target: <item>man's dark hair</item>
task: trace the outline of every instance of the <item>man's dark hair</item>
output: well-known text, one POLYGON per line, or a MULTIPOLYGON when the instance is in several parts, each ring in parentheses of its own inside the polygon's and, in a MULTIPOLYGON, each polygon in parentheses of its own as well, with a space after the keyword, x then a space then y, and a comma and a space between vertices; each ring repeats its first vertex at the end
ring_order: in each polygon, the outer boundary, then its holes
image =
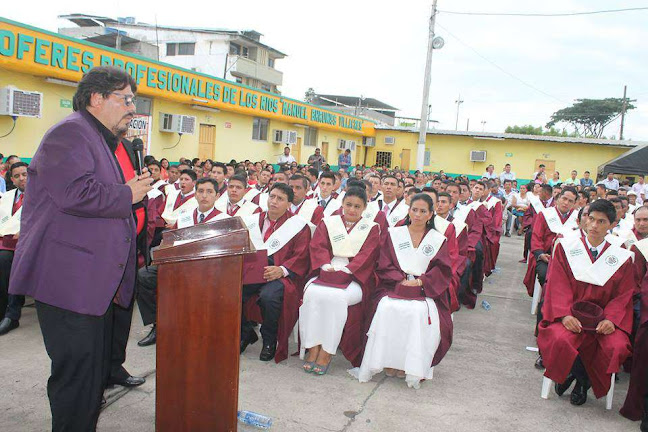
POLYGON ((284 183, 275 183, 272 187, 269 192, 271 193, 273 190, 277 189, 284 193, 287 197, 289 202, 292 202, 294 199, 294 193, 291 187, 284 183))
POLYGON ((94 67, 84 74, 78 85, 77 90, 73 98, 73 111, 85 111, 90 104, 92 95, 97 92, 106 98, 113 92, 130 86, 134 94, 137 90, 136 81, 123 69, 111 66, 103 66, 101 67, 94 67))
POLYGON ((334 184, 336 180, 334 175, 333 172, 327 171, 326 172, 322 172, 320 176, 320 180, 325 178, 330 179, 334 184))
POLYGON ((577 199, 579 194, 578 193, 575 187, 567 186, 562 190, 562 191, 559 196, 561 196, 568 192, 572 193, 576 198, 577 199))
POLYGON ((185 174, 189 176, 193 181, 196 181, 197 179, 197 175, 194 170, 188 169, 186 169, 181 172, 181 175, 185 174))
POLYGON ((595 186, 598 188, 602 188, 603 190, 607 190, 607 186, 606 188, 605 184, 600 183, 595 186))
POLYGON ((28 168, 28 164, 24 162, 20 161, 20 162, 13 163, 10 168, 9 171, 10 175, 12 173, 14 169, 21 167, 25 167, 28 168))
POLYGON ((219 190, 218 184, 217 183, 215 179, 211 178, 200 178, 202 179, 198 179, 196 183, 196 188, 197 190, 198 186, 206 183, 211 183, 213 186, 215 191, 218 192, 219 190))
POLYGON ((437 194, 438 196, 437 200, 438 199, 442 198, 440 197, 444 197, 448 198, 449 201, 452 202, 452 198, 450 194, 446 192, 441 192, 437 194))
POLYGON ((548 184, 542 184, 541 187, 541 189, 551 195, 553 192, 553 187, 548 184))
POLYGON ((589 212, 590 216, 593 212, 600 212, 604 214, 610 222, 610 223, 614 223, 616 220, 616 210, 612 202, 608 200, 604 199, 600 199, 591 203, 589 208, 589 212))
POLYGON ((305 177, 306 176, 296 174, 290 177, 289 181, 301 181, 304 189, 308 189, 310 184, 309 180, 305 177))
POLYGON ((148 166, 151 161, 155 161, 155 157, 151 155, 148 155, 144 157, 144 165, 147 166, 148 166))
POLYGON ((364 190, 370 191, 373 187, 371 183, 367 180, 365 179, 361 179, 363 180, 359 180, 364 184, 365 184, 366 189, 364 190))
POLYGON ((585 173, 590 174, 590 172, 588 171, 584 171, 584 175, 585 173))
POLYGON ((162 166, 160 162, 155 160, 150 160, 146 165, 147 167, 151 165, 154 165, 157 166, 161 171, 162 167, 162 166))
POLYGON ((421 191, 421 192, 426 193, 433 193, 438 200, 438 192, 435 188, 431 187, 423 187, 421 191))
POLYGON ((241 182, 244 188, 247 188, 247 177, 243 174, 235 173, 234 175, 230 177, 229 182, 230 183, 233 181, 237 181, 241 182))
POLYGON ((227 173, 227 167, 224 163, 220 162, 215 162, 212 167, 212 171, 214 167, 218 167, 222 169, 224 175, 225 174, 227 173))
POLYGON ((455 182, 448 182, 446 187, 446 191, 448 187, 455 187, 460 190, 460 184, 459 184, 455 182))
POLYGON ((590 197, 588 191, 580 191, 579 194, 579 196, 583 198, 589 203, 590 199, 590 197))
POLYGON ((319 174, 318 170, 314 168, 309 168, 308 170, 308 174, 317 178, 319 174))
POLYGON ((512 183, 512 180, 508 179, 505 179, 503 183, 503 185, 506 185, 506 183, 512 183))
POLYGON ((611 196, 619 196, 618 191, 614 190, 611 189, 606 192, 606 195, 611 196))
POLYGON ((485 188, 483 189, 488 189, 488 188, 485 182, 481 181, 476 181, 476 184, 478 184, 485 188))
POLYGON ((397 183, 398 185, 399 180, 395 175, 391 174, 387 174, 382 177, 381 182, 388 178, 390 178, 394 179, 397 183))

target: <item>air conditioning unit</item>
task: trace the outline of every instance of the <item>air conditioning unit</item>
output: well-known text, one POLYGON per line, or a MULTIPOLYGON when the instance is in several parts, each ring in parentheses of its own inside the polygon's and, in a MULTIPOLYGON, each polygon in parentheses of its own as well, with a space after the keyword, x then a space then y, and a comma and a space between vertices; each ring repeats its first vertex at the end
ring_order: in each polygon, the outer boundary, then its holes
POLYGON ((346 149, 353 151, 355 151, 356 147, 356 141, 347 141, 346 144, 346 149))
POLYGON ((486 160, 486 151, 474 151, 474 150, 470 152, 470 161, 473 162, 485 162, 486 160))
POLYGON ((273 130, 273 143, 283 143, 284 141, 284 131, 282 130, 273 130))
POLYGON ((368 147, 375 147, 375 138, 373 137, 363 137, 363 146, 368 147))
POLYGON ((346 140, 342 139, 339 139, 338 142, 338 147, 336 147, 340 150, 345 150, 347 148, 347 144, 346 140))
POLYGON ((160 113, 160 125, 159 130, 162 132, 168 132, 182 134, 195 134, 196 117, 176 114, 160 113))
POLYGON ((28 91, 20 90, 14 87, 8 87, 0 88, 0 115, 40 118, 42 114, 42 108, 43 94, 39 92, 28 91))
POLYGON ((395 137, 391 136, 385 136, 384 141, 385 144, 388 145, 394 145, 395 143, 395 137))

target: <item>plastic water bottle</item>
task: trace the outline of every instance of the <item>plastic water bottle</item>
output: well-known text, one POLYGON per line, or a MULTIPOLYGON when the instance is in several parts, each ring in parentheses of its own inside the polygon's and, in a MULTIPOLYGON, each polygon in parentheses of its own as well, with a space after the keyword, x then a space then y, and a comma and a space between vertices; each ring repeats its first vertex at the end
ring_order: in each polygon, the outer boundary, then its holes
POLYGON ((249 411, 238 411, 237 415, 238 421, 244 424, 250 425, 262 429, 269 429, 272 424, 272 418, 256 413, 249 411))
POLYGON ((481 304, 482 308, 487 311, 491 310, 491 305, 485 300, 483 300, 481 304))

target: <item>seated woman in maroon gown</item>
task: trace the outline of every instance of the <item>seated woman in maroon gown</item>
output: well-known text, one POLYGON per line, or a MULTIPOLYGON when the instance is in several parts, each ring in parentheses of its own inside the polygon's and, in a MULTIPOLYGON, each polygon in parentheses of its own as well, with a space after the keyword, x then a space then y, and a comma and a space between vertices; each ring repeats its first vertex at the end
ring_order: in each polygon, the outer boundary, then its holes
POLYGON ((332 356, 336 354, 339 345, 346 358, 355 366, 359 366, 362 354, 364 315, 370 293, 375 281, 375 264, 378 257, 380 242, 380 232, 378 224, 361 216, 367 205, 367 196, 365 191, 358 187, 350 187, 342 202, 343 214, 325 217, 316 229, 310 244, 311 267, 315 276, 305 285, 303 300, 299 313, 299 327, 302 349, 309 349, 304 366, 305 371, 321 375, 328 371, 332 356))
POLYGON ((453 329, 450 307, 450 286, 452 278, 452 266, 447 238, 434 227, 434 204, 431 197, 424 193, 413 196, 404 225, 390 228, 381 250, 376 273, 379 279, 378 294, 382 297, 379 302, 368 333, 368 339, 360 369, 349 371, 362 382, 367 382, 376 374, 384 370, 387 375, 405 378, 409 387, 419 388, 421 380, 432 378, 433 367, 441 361, 451 345, 453 329))

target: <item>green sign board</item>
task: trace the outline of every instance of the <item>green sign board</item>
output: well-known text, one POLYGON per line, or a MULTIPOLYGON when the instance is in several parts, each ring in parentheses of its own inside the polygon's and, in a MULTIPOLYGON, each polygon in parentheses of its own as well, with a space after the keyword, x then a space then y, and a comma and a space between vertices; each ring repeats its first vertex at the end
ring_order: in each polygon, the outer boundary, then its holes
POLYGON ((72 108, 72 101, 67 99, 60 99, 60 107, 63 108, 72 108))
POLYGON ((505 153, 505 156, 508 157, 512 157, 513 155, 513 153, 505 153))

